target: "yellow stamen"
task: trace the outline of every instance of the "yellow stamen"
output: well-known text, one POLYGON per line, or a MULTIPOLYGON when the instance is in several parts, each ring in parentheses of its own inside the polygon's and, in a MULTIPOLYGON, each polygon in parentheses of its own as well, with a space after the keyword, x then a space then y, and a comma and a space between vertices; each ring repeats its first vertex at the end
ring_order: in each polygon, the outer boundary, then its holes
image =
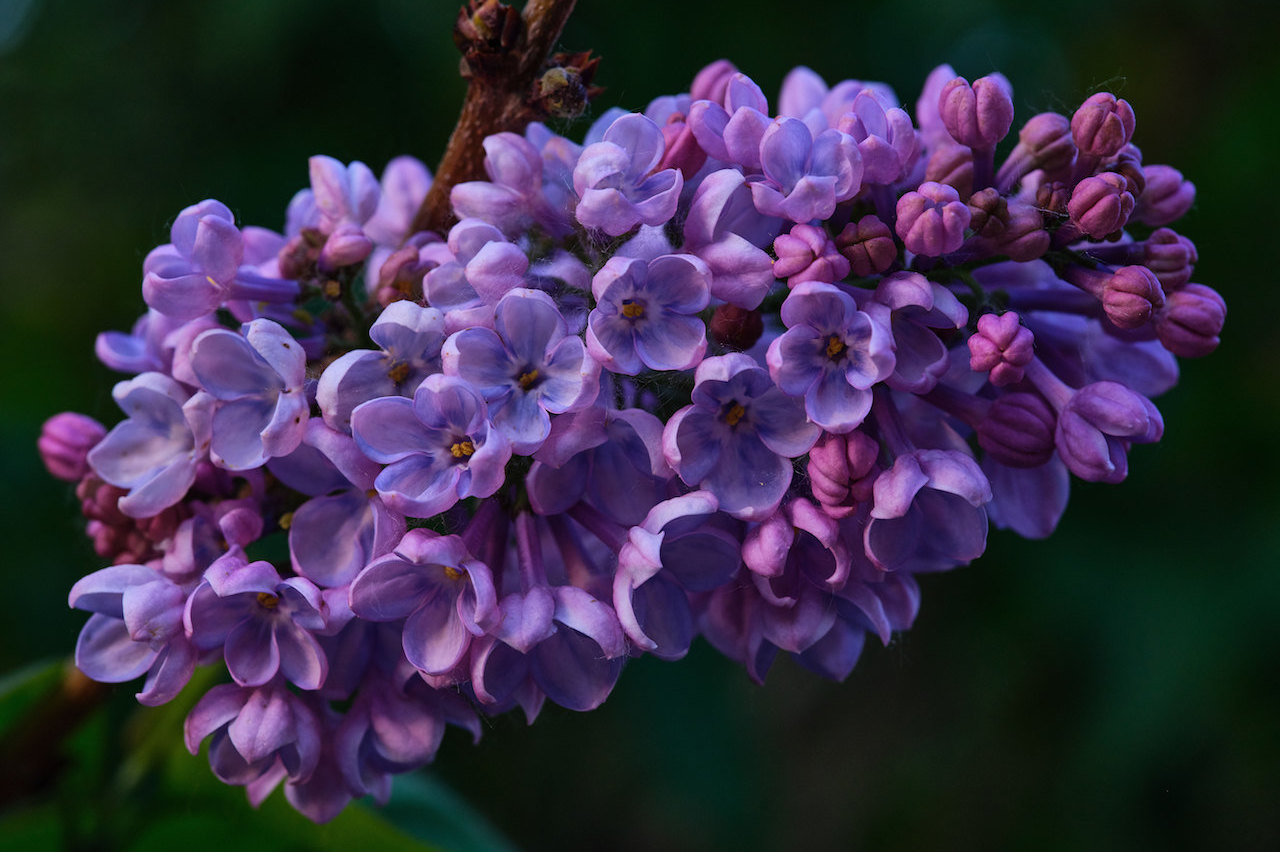
POLYGON ((293 512, 286 512, 279 518, 278 523, 280 529, 287 530, 290 528, 294 514, 293 512))
POLYGON ((442 566, 445 576, 449 579, 455 581, 459 580, 463 577, 465 572, 460 569, 448 565, 442 566))
POLYGON ((536 368, 520 375, 518 379, 521 389, 528 390, 539 377, 539 372, 536 368))
POLYGON ((387 374, 388 378, 398 384, 404 381, 410 372, 410 366, 407 362, 397 361, 388 369, 387 374))
POLYGON ((325 296, 330 299, 338 299, 342 293, 341 283, 336 280, 330 279, 324 283, 322 289, 325 296))
POLYGON ((460 459, 464 457, 469 457, 473 454, 475 450, 473 442, 469 440, 464 440, 451 444, 450 451, 453 457, 460 459))
POLYGON ((636 318, 643 317, 645 313, 645 309, 642 303, 632 300, 624 300, 621 312, 623 316, 630 318, 636 318))
POLYGON ((279 598, 275 595, 263 592, 257 595, 257 601, 259 605, 268 610, 275 610, 278 606, 279 602, 279 598))
POLYGON ((745 409, 740 403, 734 403, 732 407, 725 414, 725 421, 731 426, 736 426, 746 413, 745 409))
POLYGON ((844 351, 846 347, 843 341, 835 335, 830 335, 827 341, 826 348, 826 353, 828 357, 834 359, 844 351))

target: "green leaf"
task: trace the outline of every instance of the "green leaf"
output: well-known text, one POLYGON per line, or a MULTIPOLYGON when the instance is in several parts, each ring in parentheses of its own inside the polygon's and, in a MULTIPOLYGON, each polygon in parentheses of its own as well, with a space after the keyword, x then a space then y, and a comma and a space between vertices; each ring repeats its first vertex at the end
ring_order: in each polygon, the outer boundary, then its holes
POLYGON ((25 715, 27 710, 56 689, 64 674, 67 663, 65 659, 59 658, 34 663, 0 678, 0 733, 6 730, 25 715))
POLYGON ((517 852, 516 848, 484 817, 457 794, 436 778, 424 771, 395 777, 390 801, 381 810, 382 816, 403 831, 453 852, 517 852))

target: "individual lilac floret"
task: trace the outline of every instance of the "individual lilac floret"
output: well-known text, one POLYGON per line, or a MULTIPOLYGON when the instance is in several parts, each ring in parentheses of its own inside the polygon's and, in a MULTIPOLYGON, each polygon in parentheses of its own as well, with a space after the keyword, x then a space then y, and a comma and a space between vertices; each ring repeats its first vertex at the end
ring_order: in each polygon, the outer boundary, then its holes
POLYGON ((87 455, 88 464, 103 480, 130 492, 119 501, 119 510, 134 518, 150 517, 181 500, 195 480, 198 465, 210 446, 212 400, 205 394, 191 395, 171 378, 159 373, 145 373, 113 387, 113 397, 129 417, 111 430, 87 455))
POLYGON ((483 143, 486 154, 484 164, 489 181, 471 181, 457 184, 451 192, 450 201, 458 216, 465 218, 477 218, 491 223, 513 237, 535 223, 555 237, 565 236, 572 228, 565 211, 552 207, 543 192, 543 156, 532 143, 518 134, 505 132, 487 136, 483 143))
POLYGON ((163 574, 141 565, 123 564, 96 571, 74 584, 69 596, 69 605, 93 613, 80 633, 75 652, 76 665, 89 677, 100 682, 123 683, 146 674, 147 680, 137 698, 143 705, 156 706, 171 700, 189 680, 194 670, 197 653, 183 629, 182 613, 186 596, 183 589, 163 574))
POLYGON ((888 329, 868 314, 859 310, 853 298, 833 285, 810 282, 795 287, 781 307, 781 319, 789 329, 769 346, 767 358, 770 374, 781 389, 792 396, 803 396, 807 417, 827 431, 841 433, 850 431, 862 423, 871 407, 873 385, 887 378, 894 371, 893 341, 888 329))
POLYGON ((873 301, 888 308, 890 312, 889 324, 893 337, 895 352, 895 366, 887 384, 896 389, 919 393, 927 392, 949 366, 949 351, 934 329, 957 329, 966 326, 968 311, 948 289, 913 272, 899 272, 882 279, 876 289, 873 301))
POLYGON ((695 95, 690 110, 688 122, 698 143, 709 156, 726 163, 732 163, 750 170, 759 170, 761 163, 760 142, 770 122, 767 99, 757 84, 744 74, 734 72, 724 79, 722 99, 700 99, 695 95))
POLYGON ((191 357, 192 369, 204 389, 218 401, 212 420, 211 456, 214 462, 232 471, 260 467, 268 458, 287 455, 301 443, 310 411, 304 390, 306 356, 301 346, 280 324, 261 318, 243 326, 243 335, 224 329, 209 330, 196 339, 191 357))
POLYGON ((461 662, 471 643, 471 636, 481 636, 501 619, 490 569, 472 556, 459 536, 440 536, 424 528, 409 531, 391 554, 374 561, 353 581, 350 594, 351 609, 358 617, 377 622, 404 620, 402 646, 406 657, 417 669, 431 675, 445 675, 461 662))
POLYGON ((815 137, 803 122, 793 118, 781 118, 774 121, 765 132, 760 143, 761 167, 767 180, 750 182, 754 202, 761 213, 801 223, 828 218, 834 213, 836 204, 853 197, 861 187, 863 170, 861 156, 853 138, 837 130, 826 130, 815 137))
POLYGON ((296 282, 238 273, 245 251, 244 241, 229 209, 217 200, 207 200, 182 210, 171 229, 171 243, 154 249, 144 261, 143 295, 149 307, 176 320, 187 321, 210 313, 227 301, 241 299, 271 302, 290 302, 299 292, 296 282))
POLYGON ((615 256, 595 275, 591 287, 597 304, 588 317, 587 346, 592 356, 611 372, 635 375, 644 367, 654 370, 682 370, 692 368, 701 360, 706 348, 706 330, 704 322, 696 315, 709 304, 711 272, 705 264, 693 255, 670 254, 657 257, 651 261, 615 256))
POLYGON ((447 331, 454 331, 474 325, 486 325, 491 321, 493 307, 504 294, 514 288, 525 286, 524 276, 529 266, 528 258, 518 246, 508 242, 502 232, 492 225, 477 219, 464 219, 450 230, 446 245, 430 245, 424 251, 439 265, 426 274, 423 285, 427 303, 445 313, 447 331))
POLYGON ((879 569, 887 571, 917 571, 944 570, 977 558, 985 549, 988 522, 984 506, 992 497, 989 482, 974 460, 960 452, 948 450, 918 450, 898 456, 892 469, 881 474, 874 484, 874 505, 863 536, 866 554, 879 569))
POLYGON ((504 481, 504 468, 511 454, 511 444, 501 432, 490 428, 487 405, 476 390, 460 379, 438 374, 430 376, 416 390, 412 401, 395 395, 372 400, 358 407, 352 417, 353 436, 365 456, 388 466, 376 477, 375 487, 387 504, 408 516, 429 518, 451 507, 460 499, 471 497, 486 498, 494 494, 504 481))
POLYGON ((1116 327, 1127 330, 1140 328, 1150 321, 1154 312, 1164 304, 1164 293, 1158 278, 1146 266, 1130 265, 1111 271, 1105 268, 1091 269, 1080 266, 1069 266, 1060 273, 1063 279, 1089 293, 1099 300, 1106 317, 1116 327))
POLYGON ((737 169, 722 169, 707 176, 696 190, 685 222, 683 251, 698 255, 712 271, 711 296, 748 310, 758 307, 775 281, 772 258, 762 249, 778 235, 783 223, 780 218, 762 215, 756 208, 746 178, 737 169))
POLYGON ((309 173, 315 207, 319 215, 319 226, 325 233, 331 233, 343 225, 362 225, 373 217, 379 206, 380 187, 377 179, 367 165, 356 160, 346 166, 332 157, 317 155, 309 158, 309 173))
POLYGON ((1016 312, 1010 311, 999 315, 992 313, 981 315, 976 325, 976 331, 968 340, 970 355, 970 369, 979 372, 988 372, 991 383, 997 386, 1003 386, 1021 381, 1023 374, 1023 369, 1033 356, 1034 337, 1031 331, 1020 323, 1020 317, 1016 312))
POLYGON ((1049 112, 1036 115, 1029 119, 1019 132, 1019 141, 1001 165, 996 177, 996 187, 1002 193, 1006 193, 1033 170, 1040 169, 1049 174, 1055 174, 1071 166, 1076 156, 1076 147, 1071 135, 1070 121, 1061 114, 1049 112))
POLYGON ((861 91, 854 99, 849 112, 842 117, 836 127, 851 137, 857 144, 862 159, 864 184, 887 185, 901 178, 916 156, 918 143, 915 130, 907 113, 873 89, 869 88, 861 91))
POLYGON ((487 402, 494 425, 511 439, 515 453, 530 454, 545 440, 550 430, 550 414, 580 409, 592 403, 598 391, 599 365, 589 356, 581 339, 567 334, 566 324, 550 296, 543 292, 516 288, 501 299, 496 308, 493 328, 471 328, 455 333, 444 343, 443 356, 445 373, 462 377, 476 387, 487 402))
POLYGON ((313 632, 326 629, 327 612, 319 587, 302 577, 283 579, 270 563, 262 561, 249 562, 237 547, 208 568, 204 580, 187 601, 184 619, 192 642, 204 652, 223 646, 227 670, 240 686, 260 686, 272 680, 278 672, 304 690, 316 690, 323 684, 329 663, 313 632))
POLYGON ((573 185, 580 198, 575 213, 577 220, 586 227, 599 229, 612 236, 621 236, 640 224, 658 226, 670 220, 675 212, 683 182, 682 174, 676 169, 653 171, 662 159, 664 148, 662 132, 651 120, 640 114, 628 114, 615 121, 604 134, 603 141, 586 147, 573 172, 573 185))
POLYGON ((445 318, 441 311, 400 299, 386 307, 369 330, 370 337, 382 350, 355 350, 345 353, 326 368, 316 388, 316 399, 326 423, 338 431, 350 432, 351 411, 361 403, 381 397, 412 395, 423 379, 441 369, 440 351, 445 337, 445 318))
POLYGON ((256 688, 229 684, 216 685, 204 695, 188 715, 184 728, 186 746, 192 755, 198 754, 201 742, 212 734, 208 752, 211 769, 223 783, 244 786, 266 779, 273 787, 283 774, 298 782, 309 779, 320 761, 322 744, 322 729, 315 713, 304 699, 290 691, 284 683, 276 681, 256 688))
POLYGON ((896 232, 903 241, 906 249, 914 254, 929 257, 938 257, 956 251, 964 241, 971 214, 967 205, 959 200, 959 194, 953 186, 927 180, 917 190, 905 193, 897 202, 896 232))
POLYGON ((820 435, 820 427, 806 421, 802 405, 773 384, 767 372, 747 355, 737 353, 705 359, 697 369, 690 404, 671 417, 663 433, 663 449, 668 462, 688 485, 713 492, 723 511, 747 520, 768 516, 775 510, 790 484, 793 470, 790 460, 807 452, 820 435))
POLYGON ((831 283, 844 279, 850 271, 850 263, 840 251, 835 243, 823 228, 807 224, 796 224, 788 234, 781 234, 773 243, 777 259, 774 263, 774 273, 777 278, 787 280, 788 286, 793 287, 805 281, 816 281, 831 283))
POLYGON ((432 180, 430 172, 422 162, 411 156, 398 156, 389 161, 383 171, 377 205, 373 214, 363 225, 363 232, 378 245, 389 247, 397 246, 409 236, 416 213, 430 188, 432 180))

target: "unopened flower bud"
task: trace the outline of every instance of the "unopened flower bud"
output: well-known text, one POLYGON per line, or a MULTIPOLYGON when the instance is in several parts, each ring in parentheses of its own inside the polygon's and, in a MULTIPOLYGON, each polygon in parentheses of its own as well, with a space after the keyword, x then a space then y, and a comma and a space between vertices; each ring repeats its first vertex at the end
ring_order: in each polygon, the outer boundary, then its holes
POLYGON ((1007 220, 1004 233, 997 243, 1000 251, 1016 262, 1027 262, 1040 258, 1049 250, 1051 239, 1044 227, 1044 218, 1042 212, 1034 206, 1010 199, 1007 206, 1007 220))
POLYGON ((726 303, 716 307, 709 326, 710 335, 715 341, 728 348, 741 351, 751 348, 759 340, 763 333, 763 319, 759 310, 747 309, 726 303))
POLYGON ((693 178, 706 162, 707 156, 705 151, 698 143, 690 125, 685 120, 685 116, 677 113, 672 115, 661 129, 664 142, 664 154, 656 169, 659 171, 672 168, 677 169, 684 175, 686 181, 693 178))
POLYGON ((1130 142, 1119 153, 1115 158, 1105 165, 1105 171, 1116 173, 1125 179, 1128 191, 1137 199, 1144 191, 1146 184, 1146 178, 1142 162, 1142 155, 1140 150, 1130 142))
POLYGON ((970 368, 977 372, 989 372, 992 384, 1002 386, 1020 381, 1023 377, 1023 369, 1033 356, 1034 337, 1031 331, 1020 323, 1020 317, 1016 312, 1010 311, 999 315, 988 313, 980 317, 976 326, 976 332, 967 339, 970 352, 970 368))
POLYGON ((1189 211, 1195 200, 1195 185, 1184 179, 1180 171, 1165 165, 1152 165, 1144 168, 1146 187, 1139 198, 1135 215, 1137 220, 1151 226, 1161 226, 1174 222, 1189 211))
POLYGON ((1084 179, 1075 187, 1068 204, 1068 212, 1072 221, 1084 233, 1095 239, 1101 239, 1123 228, 1134 208, 1135 200, 1128 190, 1125 178, 1112 172, 1104 172, 1084 179))
POLYGON ((1106 91, 1091 95, 1074 114, 1071 120, 1072 135, 1076 145, 1082 153, 1103 159, 1114 156, 1130 141, 1136 124, 1134 112, 1127 102, 1106 91))
POLYGON ((1040 209, 1047 212, 1057 214, 1067 214, 1069 201, 1072 195, 1071 189, 1065 182, 1052 180, 1040 183, 1036 190, 1035 204, 1040 209))
POLYGON ((1024 468, 1038 466, 1047 462, 1053 454, 1056 419, 1049 405, 1038 395, 1031 393, 1007 393, 994 400, 985 418, 975 425, 979 446, 1000 463, 1013 467, 1024 468))
POLYGON ((1047 172, 1054 172, 1065 168, 1073 162, 1076 154, 1076 146, 1071 134, 1070 120, 1058 113, 1049 112, 1039 114, 1029 119, 1019 132, 1019 146, 1024 147, 1031 161, 1030 169, 1041 169, 1047 172))
POLYGON ((999 75, 988 75, 977 80, 971 85, 962 77, 956 77, 943 87, 938 104, 939 113, 948 132, 959 144, 978 150, 992 150, 1008 132, 1012 123, 1014 110, 1008 81, 999 75))
POLYGON ((1145 325, 1151 318, 1153 311, 1164 304, 1164 295, 1158 280, 1150 270, 1143 266, 1134 265, 1120 268, 1113 274, 1105 285, 1101 299, 1107 318, 1116 326, 1123 329, 1133 329, 1145 325))
POLYGON ((1170 293, 1180 288, 1190 281, 1194 266, 1198 259, 1196 249, 1191 240, 1167 228, 1159 228, 1150 235, 1143 245, 1143 262, 1158 278, 1164 291, 1170 293))
POLYGON ((836 245, 824 229, 808 224, 796 224, 788 234, 782 234, 775 239, 774 249, 778 259, 774 262, 774 277, 787 280, 788 286, 793 287, 804 281, 818 281, 829 283, 841 280, 850 273, 850 263, 838 250, 836 245))
POLYGON ((360 227, 352 222, 340 226, 327 238, 319 258, 319 266, 330 271, 343 267, 357 264, 365 260, 372 252, 375 244, 365 235, 360 227))
POLYGON ((849 223, 836 238, 835 242, 840 251, 849 262, 853 274, 859 277, 867 277, 885 272, 897 258, 897 245, 888 226, 876 216, 869 214, 854 223, 849 223))
POLYGON ((50 473, 57 478, 67 482, 79 482, 89 471, 86 454, 107 434, 104 426, 91 417, 73 412, 63 412, 50 418, 44 423, 37 445, 43 462, 50 473))
POLYGON ((925 182, 915 191, 906 193, 898 200, 896 230, 907 249, 918 255, 938 257, 955 251, 963 244, 970 217, 969 209, 960 199, 955 187, 935 182, 925 182))
POLYGON ((978 236, 995 239, 1000 237, 1004 230, 1008 214, 1007 202, 995 187, 987 187, 973 194, 967 201, 970 212, 970 229, 978 236))
POLYGON ((1224 300, 1217 292, 1207 286, 1192 283, 1170 294, 1163 308, 1156 313, 1155 326, 1157 336, 1166 349, 1178 357, 1202 357, 1211 353, 1220 344, 1219 336, 1225 321, 1226 307, 1224 300))
POLYGON ((836 518, 845 517, 853 512, 856 505, 871 498, 874 479, 871 475, 880 452, 879 444, 863 432, 856 430, 845 434, 824 433, 810 451, 807 470, 812 492, 827 515, 836 518))

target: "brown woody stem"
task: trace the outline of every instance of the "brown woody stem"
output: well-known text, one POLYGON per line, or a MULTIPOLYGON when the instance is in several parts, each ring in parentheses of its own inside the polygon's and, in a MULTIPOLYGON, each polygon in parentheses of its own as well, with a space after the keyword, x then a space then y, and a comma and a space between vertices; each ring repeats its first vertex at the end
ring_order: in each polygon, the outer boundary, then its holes
POLYGON ((536 117, 529 103, 532 88, 575 5, 576 0, 528 0, 523 9, 524 36, 512 46, 505 73, 485 73, 479 68, 473 68, 461 113, 433 179, 431 188, 414 218, 411 233, 424 230, 445 231, 451 220, 450 192, 455 184, 484 178, 482 141, 489 135, 505 131, 520 132, 536 117))

